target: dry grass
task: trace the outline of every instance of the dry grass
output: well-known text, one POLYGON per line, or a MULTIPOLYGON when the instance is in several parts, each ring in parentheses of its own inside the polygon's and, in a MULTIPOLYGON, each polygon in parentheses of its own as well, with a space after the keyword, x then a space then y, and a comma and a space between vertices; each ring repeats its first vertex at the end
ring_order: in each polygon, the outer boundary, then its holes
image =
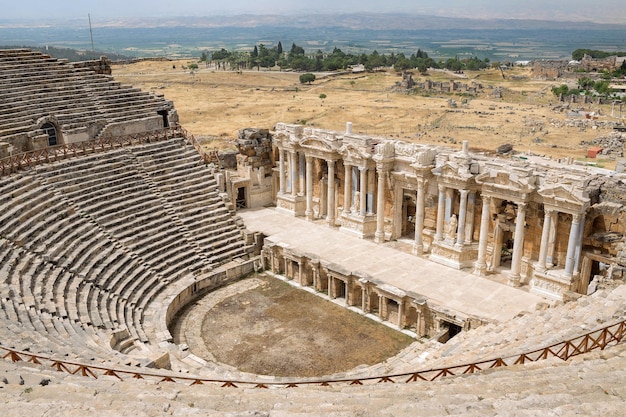
MULTIPOLYGON (((346 121, 351 121, 355 132, 437 144, 443 143, 459 147, 462 140, 470 140, 470 149, 491 150, 504 143, 511 143, 520 151, 530 151, 555 157, 572 156, 577 158, 585 156, 585 148, 578 145, 581 140, 589 140, 605 132, 599 130, 552 127, 551 119, 564 120, 567 115, 552 110, 550 103, 556 101, 549 88, 557 83, 530 80, 530 70, 520 68, 508 73, 504 81, 499 71, 484 71, 464 74, 466 81, 477 80, 487 87, 499 86, 505 89, 502 100, 491 97, 492 88, 485 88, 483 93, 476 97, 451 96, 446 94, 426 95, 393 92, 393 86, 402 79, 393 72, 328 76, 321 74, 312 85, 300 85, 298 72, 252 71, 240 73, 203 68, 192 74, 180 68, 189 62, 148 62, 115 66, 113 74, 118 81, 162 94, 173 102, 179 113, 182 125, 197 136, 222 138, 212 142, 210 146, 227 147, 239 129, 249 127, 270 128, 278 122, 300 123, 319 128, 343 131, 346 121), (458 108, 449 108, 447 101, 452 97, 458 104, 458 108), (532 126, 536 121, 543 125, 541 129, 532 126)), ((460 76, 437 71, 429 74, 427 78, 446 81, 460 76)), ((599 111, 598 105, 579 105, 584 110, 599 111)), ((610 105, 600 109, 603 114, 610 114, 610 105)))

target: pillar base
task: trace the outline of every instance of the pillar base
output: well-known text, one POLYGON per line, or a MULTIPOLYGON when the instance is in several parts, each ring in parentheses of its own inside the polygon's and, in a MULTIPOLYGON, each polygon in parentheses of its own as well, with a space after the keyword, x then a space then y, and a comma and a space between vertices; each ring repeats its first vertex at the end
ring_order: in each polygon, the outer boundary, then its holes
POLYGON ((340 230, 363 239, 371 238, 375 236, 376 226, 376 218, 373 216, 363 216, 356 214, 347 214, 344 212, 340 218, 341 225, 340 230))
POLYGON ((509 274, 507 285, 513 287, 520 287, 521 284, 520 283, 521 276, 518 274, 509 274))
POLYGON ((306 209, 306 197, 298 195, 294 196, 290 194, 278 194, 277 197, 277 209, 282 212, 290 214, 294 216, 304 216, 306 209))
POLYGON ((487 275, 487 265, 486 263, 480 264, 477 261, 474 265, 474 269, 473 274, 479 276, 483 276, 483 277, 487 275))
POLYGON ((412 251, 413 255, 422 255, 424 252, 424 245, 422 244, 414 244, 413 247, 412 251))
POLYGON ((530 292, 554 300, 563 300, 566 292, 575 290, 578 284, 579 276, 568 276, 564 270, 547 270, 543 272, 535 270, 531 282, 531 287, 530 292))
POLYGON ((430 249, 431 253, 429 259, 434 262, 457 269, 470 268, 474 266, 478 251, 478 245, 476 244, 458 246, 453 243, 443 240, 433 242, 430 249))
POLYGON ((374 242, 377 243, 384 243, 385 239, 384 232, 380 232, 376 231, 374 237, 374 242))

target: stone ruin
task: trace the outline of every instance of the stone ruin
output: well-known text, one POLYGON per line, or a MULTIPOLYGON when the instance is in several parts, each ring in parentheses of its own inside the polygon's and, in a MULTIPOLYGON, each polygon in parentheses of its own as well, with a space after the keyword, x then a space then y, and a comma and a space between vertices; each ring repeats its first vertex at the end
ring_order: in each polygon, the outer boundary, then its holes
MULTIPOLYGON (((532 352, 510 362, 513 353, 525 352, 596 329, 598 324, 624 319, 624 269, 626 257, 623 175, 543 160, 495 159, 472 153, 466 143, 458 150, 355 134, 350 123, 343 133, 279 123, 274 130, 244 130, 240 135, 236 170, 223 172, 207 164, 195 139, 175 123, 176 109, 164 99, 118 85, 108 76, 20 49, 0 52, 0 104, 4 110, 0 133, 5 152, 0 160, 0 349, 0 395, 6 415, 38 414, 84 410, 157 415, 164 413, 243 415, 297 414, 466 415, 471 409, 484 416, 525 410, 536 415, 588 410, 617 415, 624 409, 624 344, 604 346, 607 336, 624 334, 624 327, 591 338, 603 351, 558 367, 555 361, 523 365, 538 358, 532 352), (414 327, 417 335, 439 331, 444 339, 421 341, 388 361, 319 380, 300 381, 241 374, 229 367, 199 361, 186 346, 174 344, 171 325, 177 312, 203 294, 264 266, 345 305, 359 299, 370 315, 393 326, 414 327), (490 323, 432 303, 410 289, 396 288, 368 275, 355 276, 351 271, 246 230, 242 220, 224 203, 229 196, 249 208, 275 204, 277 211, 378 244, 409 243, 412 257, 428 259, 444 268, 464 270, 482 277, 501 271, 511 287, 523 286, 548 301, 507 321, 490 323), (427 394, 414 401, 415 385, 394 383, 424 378, 415 369, 435 369, 428 379, 454 374, 450 365, 474 363, 465 376, 430 383, 427 394), (472 375, 483 367, 502 370, 472 375), (362 386, 367 376, 380 383, 362 386), (263 390, 272 384, 290 389, 263 390)), ((582 350, 583 342, 563 346, 582 350)))
POLYGON ((616 242, 624 239, 622 211, 603 211, 605 206, 595 206, 589 196, 591 189, 583 185, 605 172, 574 165, 563 165, 540 159, 498 159, 470 153, 465 142, 462 151, 354 134, 350 123, 345 132, 335 132, 279 123, 273 135, 273 200, 279 210, 310 221, 323 220, 331 227, 359 237, 381 243, 403 238, 412 241, 414 254, 429 257, 433 262, 459 269, 469 268, 479 275, 508 271, 508 284, 514 286, 526 285, 531 292, 553 299, 565 300, 588 292, 599 263, 613 265, 612 271, 621 271, 626 265, 626 259, 617 255, 616 242), (591 237, 606 232, 618 237, 610 248, 591 237))
POLYGON ((437 82, 427 79, 426 80, 415 83, 415 88, 419 91, 434 93, 458 93, 477 94, 483 91, 483 86, 480 82, 473 80, 469 83, 465 83, 454 80, 450 80, 449 82, 437 82))

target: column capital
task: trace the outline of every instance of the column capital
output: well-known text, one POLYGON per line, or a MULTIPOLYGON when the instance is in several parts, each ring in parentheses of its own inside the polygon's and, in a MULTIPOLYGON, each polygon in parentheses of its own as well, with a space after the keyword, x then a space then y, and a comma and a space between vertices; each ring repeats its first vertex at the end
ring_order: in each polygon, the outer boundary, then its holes
POLYGON ((572 223, 577 224, 579 224, 582 218, 582 214, 578 213, 574 214, 572 214, 572 223))
POLYGON ((438 189, 440 193, 445 191, 447 187, 445 185, 439 184, 438 185, 438 189))
POLYGON ((462 197, 465 197, 469 192, 469 190, 467 189, 459 189, 459 191, 462 197))
POLYGON ((305 159, 307 163, 311 163, 313 160, 313 156, 305 154, 305 159))

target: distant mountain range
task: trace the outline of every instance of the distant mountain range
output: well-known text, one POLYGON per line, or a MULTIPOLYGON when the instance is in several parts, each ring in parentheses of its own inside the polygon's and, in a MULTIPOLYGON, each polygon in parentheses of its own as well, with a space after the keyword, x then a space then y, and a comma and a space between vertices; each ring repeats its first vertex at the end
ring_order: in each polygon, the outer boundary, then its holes
MULTIPOLYGON (((260 15, 247 14, 241 15, 228 15, 195 17, 187 16, 160 18, 132 18, 99 20, 97 16, 92 16, 93 27, 143 28, 166 27, 176 27, 180 26, 206 28, 235 27, 250 28, 267 26, 309 29, 329 27, 356 30, 448 30, 453 29, 484 30, 511 29, 515 30, 552 29, 569 29, 576 28, 582 30, 626 29, 626 24, 601 24, 588 21, 578 21, 574 22, 524 19, 486 19, 447 17, 413 14, 389 13, 353 13, 335 14, 304 13, 295 15, 268 14, 260 15)), ((0 17, 0 27, 52 27, 63 24, 78 27, 88 26, 87 19, 75 20, 28 20, 4 19, 0 17)))
MULTIPOLYGON (((289 48, 292 42, 304 48, 307 53, 330 52, 335 48, 354 54, 373 52, 413 54, 420 48, 434 59, 475 56, 496 61, 511 60, 558 59, 568 58, 575 49, 623 50, 626 43, 626 25, 538 20, 500 19, 478 19, 394 13, 381 14, 369 13, 320 14, 304 12, 292 15, 227 15, 200 17, 136 18, 100 20, 92 15, 94 44, 97 49, 106 53, 140 57, 161 56, 176 58, 199 57, 203 51, 214 51, 223 48, 250 53, 256 45, 263 44, 270 47, 280 41, 285 48, 289 48)), ((2 44, 20 46, 25 45, 92 50, 88 19, 58 20, 48 19, 39 21, 11 20, 0 18, 0 40, 2 44)))

